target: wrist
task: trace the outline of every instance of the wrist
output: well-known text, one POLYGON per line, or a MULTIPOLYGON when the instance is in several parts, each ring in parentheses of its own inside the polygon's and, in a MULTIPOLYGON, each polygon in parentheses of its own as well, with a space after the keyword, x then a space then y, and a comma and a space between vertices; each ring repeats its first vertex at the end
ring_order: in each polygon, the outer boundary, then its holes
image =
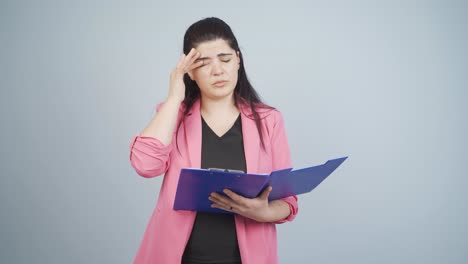
POLYGON ((183 102, 183 98, 181 99, 171 95, 167 97, 166 102, 166 103, 181 104, 183 102))
POLYGON ((275 217, 275 208, 268 203, 266 207, 264 209, 259 211, 260 214, 257 221, 260 222, 268 223, 269 222, 273 222, 275 217))

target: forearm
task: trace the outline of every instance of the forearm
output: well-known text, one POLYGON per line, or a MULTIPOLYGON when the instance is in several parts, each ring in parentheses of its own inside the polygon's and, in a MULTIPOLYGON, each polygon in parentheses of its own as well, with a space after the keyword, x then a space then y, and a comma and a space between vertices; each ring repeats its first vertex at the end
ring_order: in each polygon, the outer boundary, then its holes
POLYGON ((174 130, 176 126, 177 118, 181 102, 173 98, 169 97, 164 103, 148 125, 140 134, 142 136, 148 136, 156 138, 166 145, 170 144, 173 136, 174 130))
POLYGON ((274 200, 269 202, 270 214, 270 218, 267 222, 274 222, 285 219, 286 218, 290 215, 290 208, 288 203, 280 199, 276 200, 274 200))

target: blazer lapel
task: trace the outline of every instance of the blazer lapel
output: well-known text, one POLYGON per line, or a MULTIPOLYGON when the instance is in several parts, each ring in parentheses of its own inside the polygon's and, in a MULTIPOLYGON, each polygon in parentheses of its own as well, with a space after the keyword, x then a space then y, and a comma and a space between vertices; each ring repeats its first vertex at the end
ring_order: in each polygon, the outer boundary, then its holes
POLYGON ((244 150, 246 161, 247 173, 257 173, 258 167, 258 159, 260 144, 260 139, 258 134, 256 125, 252 115, 249 106, 241 104, 240 111, 241 115, 242 129, 243 138, 244 150))
POLYGON ((201 168, 201 141, 202 139, 200 105, 200 100, 197 100, 192 107, 190 111, 184 121, 184 131, 186 142, 186 146, 188 150, 190 167, 195 168, 201 168))

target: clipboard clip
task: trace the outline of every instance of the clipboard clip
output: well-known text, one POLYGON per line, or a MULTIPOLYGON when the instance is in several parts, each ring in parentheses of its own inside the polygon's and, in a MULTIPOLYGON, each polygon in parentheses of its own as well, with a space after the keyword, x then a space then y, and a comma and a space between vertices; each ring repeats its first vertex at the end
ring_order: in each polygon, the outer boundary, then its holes
POLYGON ((245 173, 244 171, 240 170, 227 169, 217 168, 208 168, 208 170, 216 171, 229 172, 241 173, 245 173))

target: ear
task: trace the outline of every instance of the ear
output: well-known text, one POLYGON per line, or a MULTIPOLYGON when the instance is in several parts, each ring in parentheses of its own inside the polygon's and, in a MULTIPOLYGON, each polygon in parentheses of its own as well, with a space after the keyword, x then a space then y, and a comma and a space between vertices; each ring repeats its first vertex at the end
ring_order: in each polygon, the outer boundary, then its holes
POLYGON ((240 52, 238 51, 236 52, 237 56, 238 67, 240 70, 240 52))

